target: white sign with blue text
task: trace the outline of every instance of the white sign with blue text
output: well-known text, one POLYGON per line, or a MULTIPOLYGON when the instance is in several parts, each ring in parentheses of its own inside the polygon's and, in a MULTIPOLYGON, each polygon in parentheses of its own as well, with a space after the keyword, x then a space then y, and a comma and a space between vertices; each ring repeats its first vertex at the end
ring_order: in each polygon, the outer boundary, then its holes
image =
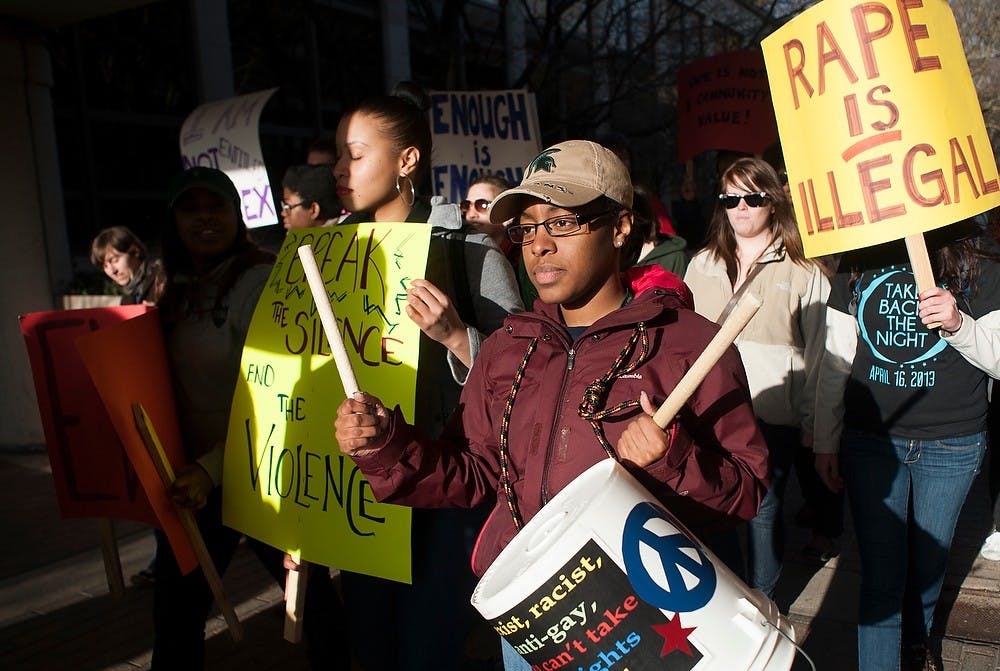
POLYGON ((482 174, 499 174, 514 186, 520 182, 525 167, 540 151, 539 127, 534 94, 524 89, 498 91, 431 91, 430 123, 433 137, 432 184, 435 193, 445 197, 451 202, 459 202, 464 198, 469 185, 482 174))

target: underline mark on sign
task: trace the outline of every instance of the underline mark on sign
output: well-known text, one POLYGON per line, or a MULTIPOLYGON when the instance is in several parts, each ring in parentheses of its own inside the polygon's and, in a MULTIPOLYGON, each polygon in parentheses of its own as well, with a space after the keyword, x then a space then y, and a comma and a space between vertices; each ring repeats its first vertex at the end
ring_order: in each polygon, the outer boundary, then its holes
POLYGON ((848 162, 858 155, 868 150, 881 145, 902 140, 902 133, 898 130, 883 132, 873 136, 865 138, 855 143, 842 152, 842 159, 846 162, 848 162))

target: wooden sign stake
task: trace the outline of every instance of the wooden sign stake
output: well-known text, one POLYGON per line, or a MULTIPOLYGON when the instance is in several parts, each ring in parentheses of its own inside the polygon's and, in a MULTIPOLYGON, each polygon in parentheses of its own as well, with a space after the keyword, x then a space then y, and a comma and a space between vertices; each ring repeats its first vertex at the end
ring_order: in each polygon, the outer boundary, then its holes
MULTIPOLYGON (((905 236, 905 243, 913 272, 917 285, 918 294, 936 286, 925 239, 922 233, 905 236)), ((932 330, 940 327, 942 323, 934 322, 926 326, 932 330)))
MULTIPOLYGON (((242 626, 224 590, 221 579, 206 546, 196 520, 191 510, 175 507, 183 528, 190 541, 202 570, 227 624, 230 634, 234 641, 239 642, 243 637, 242 626)), ((169 490, 175 479, 175 474, 163 451, 159 440, 142 405, 134 402, 132 408, 136 426, 158 473, 165 487, 169 490)))
POLYGON ((653 421, 661 428, 665 429, 732 343, 761 306, 760 299, 748 291, 725 321, 720 329, 668 396, 653 417, 653 421))
POLYGON ((299 643, 303 637, 303 625, 305 601, 305 594, 308 587, 308 579, 310 567, 308 562, 299 562, 297 569, 289 569, 286 575, 285 590, 285 599, 286 605, 284 631, 283 635, 286 640, 292 643, 299 643))
MULTIPOLYGON (((298 253, 325 333, 347 397, 352 397, 359 389, 353 369, 337 325, 335 315, 312 249, 309 244, 298 247, 298 253)), ((305 591, 307 587, 309 568, 308 562, 299 562, 298 569, 290 570, 286 577, 286 587, 285 591, 286 611, 284 638, 294 644, 302 639, 302 625, 304 617, 305 591)))
POLYGON ((97 522, 99 530, 101 548, 109 590, 114 597, 119 598, 123 596, 125 589, 119 550, 114 530, 113 521, 109 518, 98 518, 97 522))

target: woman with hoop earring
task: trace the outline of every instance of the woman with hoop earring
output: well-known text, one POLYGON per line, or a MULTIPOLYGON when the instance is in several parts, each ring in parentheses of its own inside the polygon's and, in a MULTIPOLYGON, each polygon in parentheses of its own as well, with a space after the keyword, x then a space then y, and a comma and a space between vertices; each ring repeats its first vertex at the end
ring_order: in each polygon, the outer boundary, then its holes
MULTIPOLYGON (((457 404, 462 385, 485 337, 501 326, 508 313, 523 310, 512 268, 495 244, 484 234, 464 229, 459 206, 421 195, 429 183, 431 135, 426 113, 430 98, 414 83, 402 82, 391 95, 367 99, 342 116, 336 133, 337 159, 334 169, 339 199, 352 214, 342 223, 408 222, 433 226, 425 278, 413 280, 407 291, 407 314, 427 337, 421 341, 414 423, 428 436, 437 438, 457 404)), ((479 618, 468 601, 476 580, 470 568, 472 545, 491 505, 474 509, 413 510, 413 585, 405 585, 354 573, 340 573, 350 618, 351 638, 358 661, 366 671, 462 668, 464 635, 479 618)))

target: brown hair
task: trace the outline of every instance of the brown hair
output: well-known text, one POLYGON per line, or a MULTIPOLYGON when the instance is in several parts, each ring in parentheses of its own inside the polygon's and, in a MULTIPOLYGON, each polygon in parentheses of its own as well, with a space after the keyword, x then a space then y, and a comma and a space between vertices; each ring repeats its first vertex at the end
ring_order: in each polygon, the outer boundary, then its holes
POLYGON ((99 232, 92 242, 90 258, 92 263, 99 268, 103 266, 105 257, 109 247, 121 253, 128 254, 134 249, 139 263, 147 258, 147 249, 140 239, 130 230, 123 226, 113 226, 104 229, 99 232))
POLYGON ((416 189, 429 186, 429 169, 432 147, 432 138, 427 113, 430 106, 430 96, 415 82, 404 81, 397 84, 393 91, 392 95, 372 97, 364 100, 344 115, 345 118, 355 113, 372 117, 378 121, 384 133, 392 142, 398 152, 412 146, 419 150, 419 160, 412 176, 416 189))
POLYGON ((502 174, 496 173, 483 173, 470 182, 469 187, 479 184, 487 184, 504 191, 512 188, 509 182, 502 174))
MULTIPOLYGON (((730 183, 747 189, 766 193, 773 212, 769 221, 773 239, 779 241, 788 257, 794 262, 804 266, 815 262, 805 257, 791 202, 785 192, 773 167, 764 160, 752 157, 736 159, 722 174, 720 180, 720 192, 730 183)), ((721 201, 717 199, 711 220, 706 248, 713 256, 724 261, 731 282, 735 281, 737 274, 736 239, 721 201)))

